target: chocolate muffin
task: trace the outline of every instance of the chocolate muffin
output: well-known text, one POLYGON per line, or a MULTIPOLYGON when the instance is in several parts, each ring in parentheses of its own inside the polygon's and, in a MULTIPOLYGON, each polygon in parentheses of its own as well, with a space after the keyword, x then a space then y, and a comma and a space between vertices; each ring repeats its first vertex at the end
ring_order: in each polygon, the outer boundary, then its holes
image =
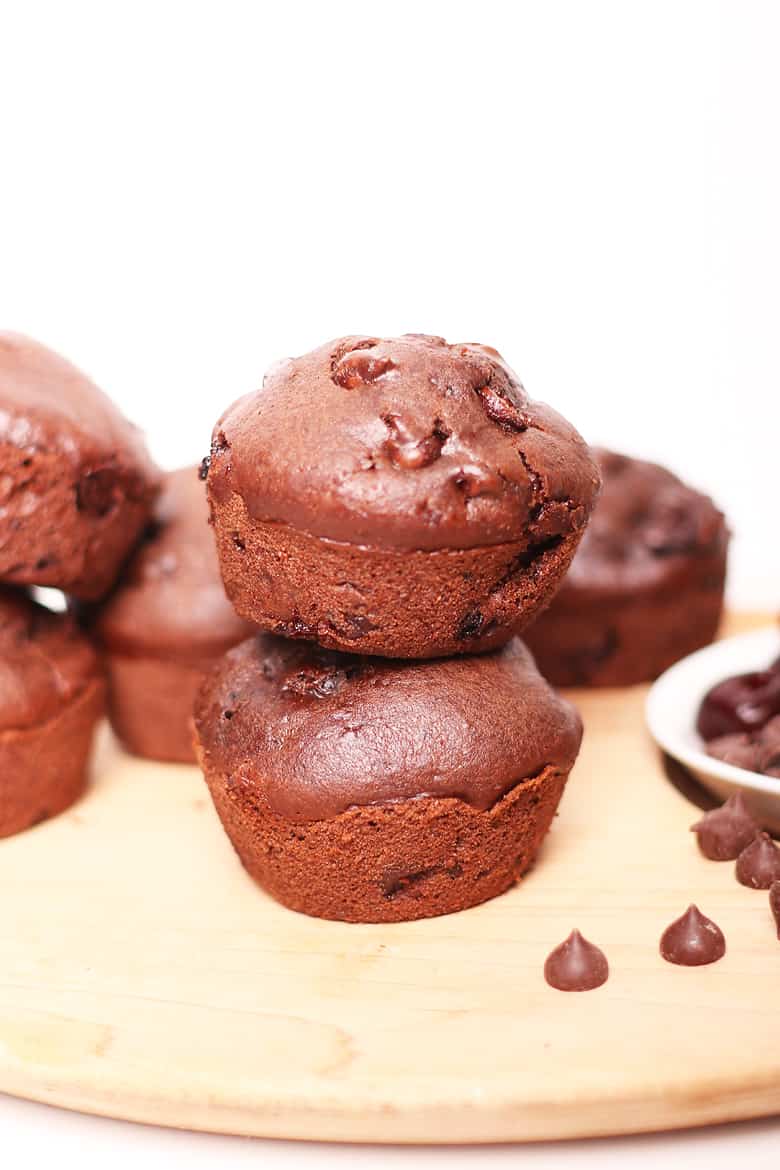
POLYGON ((193 466, 167 474, 153 521, 119 585, 94 618, 94 629, 105 654, 109 679, 109 713, 114 730, 127 749, 136 755, 166 761, 195 762, 191 723, 193 700, 206 670, 230 648, 249 636, 254 629, 239 618, 224 594, 214 542, 209 526, 205 488, 193 466))
POLYGON ((529 868, 549 827, 579 748, 582 730, 577 712, 546 685, 519 639, 490 654, 417 662, 348 656, 313 645, 259 634, 229 652, 207 678, 194 706, 199 759, 221 821, 247 871, 285 906, 314 916, 357 922, 391 922, 444 914, 478 904, 506 890, 529 868))
POLYGON ((146 452, 141 436, 94 384, 62 358, 37 343, 15 334, 0 333, 0 581, 55 587, 83 599, 97 599, 108 591, 149 517, 158 486, 157 473, 146 452))
POLYGON ((546 678, 557 686, 623 686, 652 680, 676 661, 710 642, 715 636, 722 612, 727 558, 728 532, 724 517, 709 498, 682 483, 675 475, 657 465, 599 449, 594 452, 603 477, 603 492, 571 569, 547 611, 526 632, 526 640, 546 678))
POLYGON ((342 338, 301 357, 279 363, 267 373, 262 389, 239 400, 219 420, 205 470, 225 589, 239 613, 262 628, 339 649, 376 655, 415 658, 479 651, 505 643, 549 601, 570 563, 598 492, 598 473, 579 434, 549 407, 532 401, 496 351, 476 344, 453 346, 434 336, 408 335, 391 341, 362 336, 342 338))
POLYGON ((4 587, 0 589, 0 836, 9 836, 64 810, 79 797, 87 781, 87 764, 96 724, 105 710, 105 684, 97 655, 68 615, 55 614, 29 599, 23 593, 4 587))

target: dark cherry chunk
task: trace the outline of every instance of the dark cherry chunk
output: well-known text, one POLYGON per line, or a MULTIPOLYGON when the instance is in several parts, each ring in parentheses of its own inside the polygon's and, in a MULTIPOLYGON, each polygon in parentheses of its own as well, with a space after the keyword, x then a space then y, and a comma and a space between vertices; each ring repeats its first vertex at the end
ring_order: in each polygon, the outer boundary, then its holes
POLYGON ((608 961, 603 951, 583 937, 575 928, 564 942, 552 951, 545 962, 544 971, 545 979, 550 986, 560 991, 583 991, 595 989, 605 983, 609 974, 608 961))
POLYGON ((722 958, 726 950, 725 938, 719 927, 711 920, 702 914, 696 905, 692 904, 685 913, 665 930, 660 941, 660 953, 665 960, 676 965, 691 966, 707 965, 722 958))
POLYGON ((712 860, 720 861, 737 859, 742 851, 752 842, 759 830, 758 826, 751 815, 741 792, 737 792, 726 801, 724 805, 707 813, 690 828, 696 833, 699 847, 704 856, 712 860))
POLYGON ((729 678, 714 686, 705 696, 700 707, 697 722, 697 729, 702 738, 707 741, 738 732, 750 732, 761 728, 774 716, 780 714, 780 672, 772 670, 749 673, 729 678))
POLYGON ((740 853, 736 866, 736 877, 741 884, 750 888, 768 890, 774 882, 780 880, 780 850, 767 833, 761 833, 740 853))

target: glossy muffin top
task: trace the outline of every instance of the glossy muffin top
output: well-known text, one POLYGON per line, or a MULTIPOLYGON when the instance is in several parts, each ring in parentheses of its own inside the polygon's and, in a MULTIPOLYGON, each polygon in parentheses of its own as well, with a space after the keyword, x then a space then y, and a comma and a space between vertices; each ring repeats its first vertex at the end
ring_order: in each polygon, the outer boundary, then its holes
POLYGON ((474 656, 413 662, 357 657, 267 635, 257 635, 230 651, 208 675, 195 705, 195 725, 210 768, 243 783, 242 777, 263 776, 264 796, 276 812, 292 820, 323 820, 350 808, 422 796, 458 798, 481 810, 490 807, 517 783, 541 772, 548 764, 567 774, 578 752, 583 727, 574 708, 556 694, 540 676, 526 647, 516 638, 500 651, 474 656))
POLYGON ((217 500, 237 492, 257 520, 285 523, 312 534, 334 540, 398 549, 471 548, 527 539, 529 543, 567 534, 584 526, 597 495, 599 478, 586 446, 575 430, 551 408, 533 401, 495 350, 475 344, 449 345, 439 337, 410 335, 388 340, 358 336, 333 341, 304 356, 278 363, 266 375, 262 389, 241 399, 228 410, 215 428, 208 477, 210 491, 217 500))

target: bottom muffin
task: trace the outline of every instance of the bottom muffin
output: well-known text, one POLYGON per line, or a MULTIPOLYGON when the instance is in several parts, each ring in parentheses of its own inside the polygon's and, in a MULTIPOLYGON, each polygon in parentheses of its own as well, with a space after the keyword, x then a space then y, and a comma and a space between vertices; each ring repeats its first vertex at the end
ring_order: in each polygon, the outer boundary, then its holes
POLYGON ((401 921, 449 913, 475 905, 505 891, 529 868, 550 825, 581 743, 582 725, 573 707, 554 693, 537 672, 529 653, 518 639, 497 652, 464 658, 404 662, 355 657, 259 634, 229 652, 207 678, 194 705, 198 756, 220 819, 246 869, 271 894, 288 907, 314 916, 356 922, 401 921))
POLYGON ((87 781, 87 766, 95 727, 105 708, 105 683, 96 653, 68 616, 53 613, 16 591, 0 588, 0 837, 14 834, 64 810, 80 796, 87 781))

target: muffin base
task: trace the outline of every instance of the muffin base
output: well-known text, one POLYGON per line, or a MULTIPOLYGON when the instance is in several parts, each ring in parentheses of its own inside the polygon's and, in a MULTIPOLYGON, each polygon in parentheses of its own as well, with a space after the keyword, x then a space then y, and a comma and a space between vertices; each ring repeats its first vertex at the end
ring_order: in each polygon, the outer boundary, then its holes
POLYGON ((113 731, 127 751, 134 755, 163 762, 195 763, 196 757, 192 740, 192 712, 195 696, 203 680, 205 665, 198 666, 168 660, 128 656, 113 653, 106 656, 109 685, 108 712, 113 731))
POLYGON ((0 838, 15 834, 63 811, 75 802, 85 789, 88 776, 87 766, 95 728, 105 709, 105 685, 102 679, 94 682, 52 719, 36 727, 0 732, 0 838))
POLYGON ((325 821, 293 822, 272 811, 262 793, 262 780, 211 773, 204 752, 197 750, 219 818, 244 867, 270 895, 289 908, 315 917, 359 923, 401 922, 451 913, 477 905, 508 890, 532 864, 561 799, 568 775, 551 767, 519 783, 489 809, 483 812, 456 798, 421 797, 348 810, 325 821))
POLYGON ((712 587, 703 586, 651 596, 639 594, 619 601, 584 601, 571 609, 559 597, 552 607, 524 636, 542 675, 557 687, 621 687, 652 681, 677 661, 712 642, 717 632, 723 609, 723 573, 723 569, 712 587))
POLYGON ((583 532, 579 531, 530 545, 523 541, 469 549, 407 550, 371 547, 322 539, 287 525, 251 519, 242 498, 232 493, 224 502, 212 501, 212 516, 225 590, 239 615, 263 629, 285 636, 315 640, 323 646, 353 653, 403 658, 426 658, 478 652, 500 646, 522 630, 547 605, 564 577, 583 532))

